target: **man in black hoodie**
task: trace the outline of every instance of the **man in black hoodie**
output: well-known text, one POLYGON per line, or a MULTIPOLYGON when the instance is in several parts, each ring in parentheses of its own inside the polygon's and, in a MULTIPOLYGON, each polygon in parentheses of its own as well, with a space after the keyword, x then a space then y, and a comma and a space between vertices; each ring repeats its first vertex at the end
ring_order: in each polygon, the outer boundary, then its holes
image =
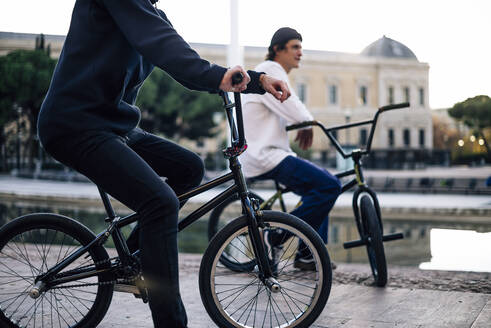
POLYGON ((290 94, 286 84, 262 73, 251 71, 246 72, 239 66, 229 69, 212 64, 201 58, 174 30, 163 11, 157 9, 154 5, 157 0, 77 0, 73 12, 70 28, 47 94, 41 109, 38 122, 38 134, 43 146, 54 158, 84 174, 105 191, 139 214, 137 234, 130 247, 139 248, 143 274, 148 287, 148 299, 155 327, 187 327, 187 316, 179 293, 177 249, 177 224, 179 205, 176 195, 200 184, 204 170, 203 163, 197 155, 169 141, 139 129, 140 111, 134 104, 140 87, 156 65, 189 89, 212 92, 222 91, 239 91, 249 93, 270 93, 283 102, 290 94), (245 77, 242 83, 232 86, 231 75, 241 71, 245 77), (164 182, 160 176, 167 176, 164 182))

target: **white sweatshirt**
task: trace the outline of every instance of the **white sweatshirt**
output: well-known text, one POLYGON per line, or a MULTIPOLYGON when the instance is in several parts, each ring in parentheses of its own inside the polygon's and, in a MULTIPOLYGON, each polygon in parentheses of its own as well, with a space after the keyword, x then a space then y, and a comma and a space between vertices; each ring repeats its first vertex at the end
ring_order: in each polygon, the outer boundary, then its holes
POLYGON ((313 120, 313 117, 295 93, 289 82, 287 74, 281 65, 277 62, 268 60, 258 65, 255 70, 259 72, 264 72, 271 76, 286 82, 291 92, 291 97, 282 103, 276 99, 269 93, 263 95, 253 94, 243 94, 243 111, 245 134, 248 146, 248 149, 241 155, 240 159, 245 177, 254 177, 270 171, 274 168, 287 156, 297 156, 290 147, 287 132, 285 129, 287 125, 313 120))

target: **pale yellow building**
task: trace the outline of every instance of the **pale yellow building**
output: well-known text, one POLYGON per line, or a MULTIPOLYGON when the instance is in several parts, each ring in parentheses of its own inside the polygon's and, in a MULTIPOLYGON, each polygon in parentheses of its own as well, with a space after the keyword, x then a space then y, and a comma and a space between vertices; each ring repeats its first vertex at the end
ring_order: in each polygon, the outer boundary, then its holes
MULTIPOLYGON (((375 132, 372 149, 432 150, 433 146, 432 141, 432 122, 429 104, 429 92, 428 83, 429 65, 419 61, 413 52, 401 43, 384 36, 369 45, 360 53, 356 54, 327 51, 305 50, 302 58, 301 67, 292 71, 290 75, 291 84, 317 120, 321 121, 328 127, 372 118, 378 107, 393 103, 409 101, 412 106, 407 109, 394 110, 381 115, 375 132)), ((34 49, 36 34, 0 32, 0 56, 16 49, 34 49)), ((218 64, 226 65, 227 46, 223 45, 195 43, 190 45, 203 57, 218 64)), ((337 136, 341 144, 350 144, 358 147, 368 136, 370 126, 361 126, 339 132, 337 136)), ((266 47, 243 47, 245 68, 251 69, 263 60, 267 51, 266 47)), ((313 149, 315 159, 325 158, 335 156, 328 141, 320 131, 316 131, 313 149)), ((202 154, 216 151, 224 136, 206 141, 197 145, 193 143, 187 144, 202 154)), ((46 35, 46 44, 50 46, 52 56, 57 57, 61 50, 65 36, 46 35)))

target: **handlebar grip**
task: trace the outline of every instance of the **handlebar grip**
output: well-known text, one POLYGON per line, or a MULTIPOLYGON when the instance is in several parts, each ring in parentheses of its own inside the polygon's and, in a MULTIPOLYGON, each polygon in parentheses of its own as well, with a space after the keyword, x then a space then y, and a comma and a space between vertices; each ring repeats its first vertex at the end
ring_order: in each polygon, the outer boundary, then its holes
POLYGON ((233 74, 232 79, 232 85, 236 85, 241 83, 242 82, 244 77, 242 73, 241 72, 237 72, 233 74))
POLYGON ((405 103, 393 104, 384 106, 379 108, 379 111, 382 112, 390 110, 403 108, 411 106, 409 102, 403 102, 405 103))
POLYGON ((299 129, 304 127, 316 125, 317 123, 317 121, 306 121, 304 122, 287 126, 286 129, 286 131, 294 130, 295 129, 299 129))

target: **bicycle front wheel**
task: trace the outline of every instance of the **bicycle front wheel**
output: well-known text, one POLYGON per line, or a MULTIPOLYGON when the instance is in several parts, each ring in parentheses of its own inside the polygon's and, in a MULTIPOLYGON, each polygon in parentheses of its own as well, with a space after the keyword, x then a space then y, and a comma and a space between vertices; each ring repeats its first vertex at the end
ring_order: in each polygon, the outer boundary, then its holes
POLYGON ((382 233, 377 213, 371 199, 367 194, 361 197, 360 205, 361 217, 366 235, 367 243, 366 247, 369 261, 374 279, 377 286, 384 287, 387 282, 387 267, 382 237, 382 233))
MULTIPOLYGON (((57 285, 40 292, 40 295, 33 295, 32 291, 38 277, 68 257, 77 249, 88 244, 95 239, 95 235, 83 225, 67 217, 53 214, 31 214, 13 220, 0 229, 0 327, 50 327, 54 328, 75 327, 95 327, 102 320, 111 302, 113 289, 113 284, 98 285, 100 281, 110 280, 104 275, 83 278, 57 285)), ((60 277, 76 274, 83 267, 103 268, 108 267, 108 254, 102 246, 96 245, 56 275, 60 277)))
MULTIPOLYGON (((238 194, 234 194, 224 201, 211 212, 208 224, 208 237, 210 242, 215 235, 216 235, 218 231, 242 213, 241 206, 242 206, 240 198, 238 194)), ((229 247, 223 253, 220 259, 221 263, 231 270, 242 272, 247 271, 251 271, 254 267, 255 263, 248 258, 237 252, 236 253, 237 248, 229 247)), ((259 195, 252 192, 249 192, 249 197, 256 199, 262 204, 263 200, 259 195)), ((234 241, 241 244, 249 241, 243 238, 238 238, 234 241)))
POLYGON ((243 216, 233 221, 223 228, 213 239, 202 258, 199 279, 201 298, 208 313, 219 327, 309 327, 321 313, 328 299, 332 281, 332 272, 326 247, 316 232, 304 222, 289 214, 272 211, 263 211, 262 219, 264 223, 264 229, 260 229, 260 235, 264 236, 266 232, 274 232, 278 236, 284 236, 271 244, 275 246, 266 249, 270 263, 275 273, 274 278, 278 284, 276 290, 266 283, 257 265, 250 271, 232 271, 220 262, 221 255, 229 248, 237 248, 241 245, 240 253, 254 263, 258 262, 249 243, 236 243, 237 239, 245 240, 250 239, 247 216, 243 216), (295 265, 295 256, 298 251, 311 253, 313 267, 308 271, 297 269, 295 265), (299 250, 299 245, 305 249, 299 250))

